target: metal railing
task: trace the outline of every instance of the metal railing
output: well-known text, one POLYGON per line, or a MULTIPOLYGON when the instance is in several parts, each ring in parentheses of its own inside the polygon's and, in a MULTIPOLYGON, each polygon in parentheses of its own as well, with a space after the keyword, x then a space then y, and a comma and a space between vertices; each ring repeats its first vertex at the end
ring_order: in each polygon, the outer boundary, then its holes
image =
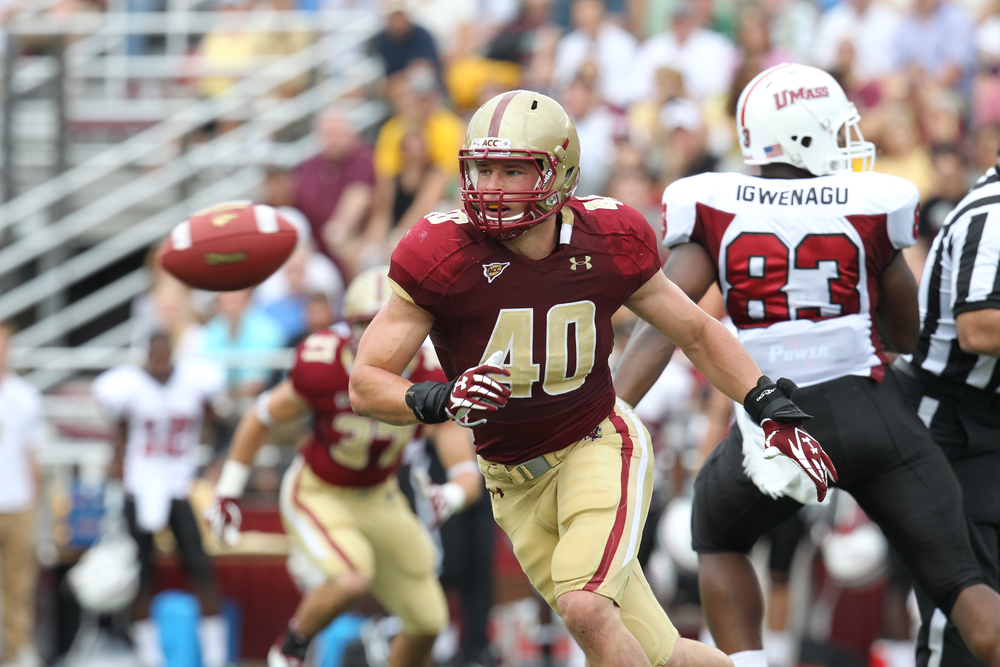
MULTIPOLYGON (((68 287, 155 243, 192 211, 222 200, 252 196, 265 173, 246 147, 270 145, 268 162, 291 168, 319 150, 313 134, 289 143, 272 143, 276 132, 307 119, 352 91, 373 84, 381 75, 381 66, 361 53, 361 46, 377 27, 368 13, 332 12, 308 15, 312 27, 330 32, 294 54, 250 62, 256 68, 222 95, 210 99, 162 100, 163 104, 142 100, 122 101, 117 112, 108 110, 114 99, 75 97, 69 102, 70 117, 89 119, 107 116, 126 121, 139 118, 156 124, 0 205, 0 234, 14 230, 13 241, 0 250, 0 278, 13 286, 0 293, 0 321, 24 313, 66 293, 68 287), (226 119, 247 121, 163 163, 160 156, 168 149, 182 145, 188 135, 210 122, 226 119), (271 95, 279 86, 306 75, 317 75, 320 81, 293 98, 284 99, 271 95), (94 230, 115 219, 130 220, 122 231, 89 247, 94 230), (38 223, 75 199, 91 199, 48 224, 38 223), (111 176, 128 178, 127 186, 94 196, 111 176), (87 249, 72 256, 66 250, 73 242, 87 249), (48 261, 49 265, 32 277, 31 272, 48 261), (163 202, 150 211, 148 202, 154 200, 163 202)), ((301 29, 306 14, 273 12, 239 23, 228 12, 185 12, 85 15, 59 26, 43 15, 28 12, 11 23, 12 34, 84 35, 65 49, 65 78, 69 83, 89 77, 126 80, 140 76, 149 79, 164 77, 181 61, 177 56, 127 56, 119 51, 125 35, 134 33, 191 35, 232 23, 249 30, 301 29)), ((146 269, 140 269, 105 285, 69 305, 35 311, 36 321, 17 335, 14 344, 36 346, 59 342, 67 333, 127 303, 150 285, 146 269)), ((14 93, 26 93, 51 73, 51 61, 25 59, 5 73, 14 93)), ((74 368, 41 365, 26 377, 46 389, 69 376, 74 368)), ((363 103, 350 110, 359 126, 371 125, 385 114, 381 104, 363 103)), ((122 324, 91 340, 91 344, 118 346, 127 343, 127 331, 122 324)), ((113 359, 107 351, 95 348, 89 359, 113 359)), ((10 135, 13 115, 6 110, 3 135, 10 135)), ((9 171, 14 163, 9 156, 4 168, 9 171)))

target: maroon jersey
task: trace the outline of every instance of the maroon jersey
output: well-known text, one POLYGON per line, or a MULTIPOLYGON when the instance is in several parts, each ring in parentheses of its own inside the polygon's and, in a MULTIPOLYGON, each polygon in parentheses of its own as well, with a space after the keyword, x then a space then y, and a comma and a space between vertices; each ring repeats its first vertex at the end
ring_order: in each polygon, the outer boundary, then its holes
POLYGON ((587 435, 611 412, 615 397, 608 360, 614 341, 611 317, 660 267, 656 238, 649 224, 638 212, 608 197, 572 198, 561 213, 558 247, 541 261, 520 256, 470 224, 463 210, 427 215, 408 232, 393 253, 389 277, 397 293, 435 316, 431 337, 446 375, 451 379, 482 362, 497 350, 504 353, 503 367, 510 372, 511 400, 474 431, 478 453, 487 460, 514 465, 566 446, 587 435))
MULTIPOLYGON (((399 469, 402 450, 418 433, 418 426, 395 426, 357 415, 352 410, 348 394, 349 372, 354 360, 354 354, 348 340, 350 333, 345 327, 336 327, 310 335, 298 348, 290 378, 295 391, 307 401, 314 412, 313 434, 301 452, 314 473, 332 485, 354 487, 373 486, 383 481, 399 469)), ((446 380, 430 348, 422 348, 407 370, 408 378, 414 382, 446 380)))

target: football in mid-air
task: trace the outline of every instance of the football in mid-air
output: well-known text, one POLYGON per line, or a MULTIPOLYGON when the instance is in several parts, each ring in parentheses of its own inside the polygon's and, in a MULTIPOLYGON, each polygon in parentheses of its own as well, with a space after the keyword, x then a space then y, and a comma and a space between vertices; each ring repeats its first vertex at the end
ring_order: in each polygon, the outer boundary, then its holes
POLYGON ((233 201, 219 204, 194 214, 176 226, 157 252, 157 259, 162 267, 183 282, 195 288, 214 291, 236 291, 257 285, 281 267, 296 247, 297 233, 296 228, 273 207, 246 201, 233 201))

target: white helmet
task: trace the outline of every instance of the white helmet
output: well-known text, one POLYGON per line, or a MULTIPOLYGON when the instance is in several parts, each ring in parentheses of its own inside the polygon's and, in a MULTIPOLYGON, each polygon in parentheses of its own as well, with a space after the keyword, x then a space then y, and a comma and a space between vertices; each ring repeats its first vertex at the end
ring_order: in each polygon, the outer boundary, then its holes
POLYGON ((786 163, 806 170, 816 175, 825 175, 854 170, 854 160, 861 160, 860 171, 868 171, 873 167, 875 159, 875 145, 864 140, 859 128, 860 115, 841 87, 831 75, 819 69, 805 65, 785 63, 770 68, 756 76, 744 89, 737 104, 736 117, 740 145, 745 163, 751 165, 786 163))
POLYGON ((344 318, 351 323, 370 321, 389 300, 392 293, 388 278, 389 265, 379 265, 366 270, 353 279, 344 295, 344 318))
POLYGON ((68 583, 82 608, 94 613, 105 614, 120 611, 130 604, 137 594, 140 581, 140 564, 138 558, 138 548, 135 542, 127 533, 117 532, 105 536, 82 555, 79 561, 68 573, 68 583))
POLYGON ((835 497, 835 514, 832 529, 819 539, 824 565, 832 580, 846 587, 859 587, 869 585, 884 573, 888 566, 888 543, 881 531, 867 516, 852 497, 845 493, 837 493, 835 497))
POLYGON ((695 575, 698 571, 698 555, 692 547, 692 499, 680 495, 669 502, 659 522, 657 529, 657 535, 659 543, 682 572, 695 575))
POLYGON ((678 577, 677 568, 673 560, 661 546, 657 545, 652 551, 642 569, 652 592, 661 605, 666 608, 673 600, 676 593, 678 577))

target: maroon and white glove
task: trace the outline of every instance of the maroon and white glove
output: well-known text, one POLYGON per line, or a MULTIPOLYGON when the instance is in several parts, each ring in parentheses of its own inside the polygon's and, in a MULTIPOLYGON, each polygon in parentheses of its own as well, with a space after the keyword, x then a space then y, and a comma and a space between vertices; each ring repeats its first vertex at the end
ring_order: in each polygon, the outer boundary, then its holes
POLYGON ((445 411, 451 419, 456 420, 460 425, 471 428, 482 425, 487 421, 485 416, 473 422, 467 418, 471 410, 493 412, 504 406, 511 394, 511 388, 495 381, 489 374, 509 376, 509 372, 502 368, 503 352, 496 352, 488 358, 485 364, 468 370, 456 379, 452 386, 445 411))
POLYGON ((780 454, 787 456, 807 474, 816 487, 818 500, 823 501, 827 494, 828 487, 838 479, 834 465, 817 440, 808 434, 802 426, 802 420, 812 419, 790 400, 790 396, 798 387, 790 380, 781 377, 775 385, 765 375, 758 380, 757 386, 748 393, 744 401, 744 406, 751 417, 760 424, 765 434, 764 457, 770 460, 780 454))
POLYGON ((829 483, 838 481, 834 465, 818 442, 803 429, 800 420, 782 424, 772 419, 765 419, 761 424, 765 434, 764 458, 771 459, 781 454, 791 459, 810 477, 817 489, 817 500, 822 501, 826 497, 829 483))
POLYGON ((415 491, 425 499, 434 511, 434 519, 430 528, 435 528, 441 525, 452 515, 464 508, 468 495, 462 486, 454 482, 448 482, 444 484, 436 484, 431 481, 427 471, 422 468, 415 468, 412 473, 415 484, 415 491))
POLYGON ((405 398, 407 404, 420 422, 431 424, 439 423, 451 419, 468 428, 480 426, 486 422, 485 415, 474 421, 469 419, 470 411, 476 411, 477 415, 496 411, 505 405, 511 394, 511 388, 494 380, 490 375, 510 376, 509 372, 499 365, 503 358, 503 352, 496 352, 487 359, 486 363, 467 370, 450 383, 425 382, 412 385, 406 393, 405 398))
POLYGON ((216 497, 206 509, 204 515, 212 534, 224 545, 233 546, 239 542, 241 534, 242 512, 239 505, 239 499, 242 495, 250 475, 250 467, 229 458, 225 463, 216 488, 216 497))

